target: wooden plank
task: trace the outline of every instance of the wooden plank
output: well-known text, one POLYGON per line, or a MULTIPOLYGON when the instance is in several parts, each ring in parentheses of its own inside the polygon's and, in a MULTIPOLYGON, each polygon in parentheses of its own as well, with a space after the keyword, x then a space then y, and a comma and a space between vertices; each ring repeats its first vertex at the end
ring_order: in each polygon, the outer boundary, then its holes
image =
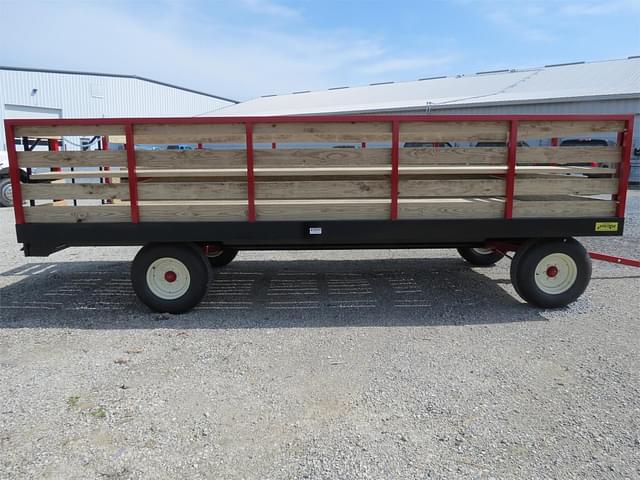
MULTIPOLYGON (((347 200, 284 200, 256 201, 257 220, 332 220, 385 219, 389 218, 390 203, 388 199, 351 199, 347 200)), ((499 218, 502 214, 504 207, 502 202, 476 199, 448 199, 430 200, 420 199, 415 201, 402 200, 399 207, 401 218, 499 218)), ((206 204, 141 206, 141 212, 146 211, 145 221, 173 221, 177 216, 180 220, 197 221, 226 220, 233 219, 244 220, 246 205, 234 204, 230 202, 223 206, 218 202, 210 202, 206 204), (154 209, 152 214, 150 209, 154 209)))
POLYGON ((186 144, 209 143, 244 143, 246 139, 244 125, 237 123, 233 124, 228 124, 151 124, 136 124, 134 127, 134 138, 136 144, 186 144))
POLYGON ((536 178, 516 179, 515 190, 516 195, 546 195, 559 194, 580 195, 613 194, 617 193, 619 182, 617 178, 605 179, 599 179, 579 177, 553 178, 546 177, 536 178))
POLYGON ((96 184, 46 183, 27 183, 22 186, 22 195, 24 200, 63 199, 129 199, 129 189, 127 184, 96 184))
MULTIPOLYGON (((332 220, 385 219, 389 217, 390 199, 346 199, 324 200, 261 200, 256 202, 257 215, 259 220, 332 220)), ((235 201, 153 202, 144 202, 140 204, 141 219, 148 222, 203 221, 246 221, 247 207, 246 201, 235 201)), ((399 203, 399 218, 406 219, 459 218, 501 218, 504 210, 504 200, 488 198, 455 198, 421 199, 401 199, 399 203)), ((26 222, 51 223, 87 223, 128 222, 130 213, 128 205, 80 206, 76 207, 47 205, 25 208, 26 222)), ((579 198, 574 201, 560 200, 523 200, 518 198, 514 203, 514 217, 592 217, 613 215, 617 202, 579 198)))
POLYGON ((514 204, 514 209, 513 214, 514 218, 537 217, 556 217, 573 218, 596 217, 606 217, 615 215, 617 202, 605 200, 590 200, 582 199, 574 201, 560 200, 561 201, 550 200, 536 201, 515 199, 514 204))
POLYGON ((126 136, 124 135, 115 135, 107 137, 110 144, 118 144, 122 145, 126 144, 126 136))
POLYGON ((46 167, 87 167, 110 166, 127 166, 126 152, 112 150, 106 151, 94 150, 92 151, 64 151, 66 152, 45 151, 17 152, 19 164, 23 168, 46 167))
POLYGON ((551 163, 555 164, 584 163, 596 162, 610 164, 616 164, 620 162, 621 158, 621 148, 616 146, 601 146, 585 147, 573 146, 571 147, 518 147, 516 156, 518 164, 532 164, 551 163))
MULTIPOLYGON (((257 220, 334 220, 385 219, 389 218, 390 199, 361 199, 331 200, 264 200, 256 201, 257 220)), ((504 206, 502 201, 475 199, 418 199, 416 200, 402 200, 399 207, 401 218, 499 218, 502 214, 504 206)), ((165 206, 162 215, 167 218, 173 218, 172 213, 179 209, 184 212, 185 217, 193 221, 208 220, 210 216, 203 214, 193 214, 194 210, 206 212, 218 206, 214 205, 165 206)), ((153 221, 162 221, 155 217, 153 221)), ((150 207, 141 207, 143 210, 150 207)))
POLYGON ((210 168, 244 168, 246 165, 246 151, 242 149, 229 150, 205 149, 199 150, 140 150, 136 151, 136 163, 138 168, 156 169, 187 169, 210 168))
POLYGON ((388 198, 390 194, 390 184, 388 180, 335 180, 333 181, 290 181, 282 182, 260 181, 256 183, 256 195, 258 199, 316 199, 355 198, 388 198))
POLYGON ((41 126, 18 126, 14 128, 15 137, 48 138, 58 138, 62 136, 91 136, 120 135, 124 135, 124 125, 77 125, 49 126, 43 125, 41 126))
POLYGON ((546 173, 565 174, 607 174, 616 175, 617 173, 616 169, 602 167, 590 167, 568 166, 544 166, 533 165, 529 166, 516 166, 516 173, 529 174, 542 174, 546 173))
MULTIPOLYGON (((317 149, 255 149, 254 154, 255 167, 302 167, 311 166, 320 167, 343 166, 363 166, 386 165, 390 164, 390 149, 317 149)), ((136 152, 136 159, 138 167, 147 168, 170 169, 229 168, 243 168, 246 164, 246 150, 203 150, 153 150, 149 151, 141 150, 136 152)))
MULTIPOLYGON (((353 176, 385 175, 391 172, 391 166, 379 166, 375 167, 333 167, 323 168, 319 167, 297 168, 255 168, 254 172, 256 176, 353 176)), ((473 175, 483 174, 488 175, 505 173, 507 166, 488 166, 466 165, 464 166, 400 166, 399 170, 401 174, 450 175, 450 174, 473 175)), ((229 169, 185 169, 181 170, 147 169, 137 169, 138 177, 158 178, 163 177, 177 178, 190 177, 241 177, 246 175, 246 170, 242 169, 227 168, 229 169)), ((571 173, 592 174, 616 174, 616 170, 608 168, 561 166, 544 166, 533 165, 529 166, 517 166, 517 173, 550 173, 567 174, 571 173)), ((72 178, 79 178, 113 177, 125 178, 128 174, 125 170, 101 172, 97 171, 56 172, 36 173, 30 177, 35 180, 50 180, 72 178)))
MULTIPOLYGON (((333 181, 260 181, 256 183, 256 198, 261 199, 304 199, 327 198, 380 198, 389 196, 389 182, 385 180, 335 180, 333 181)), ((177 183, 139 183, 139 195, 142 200, 207 200, 230 199, 246 199, 247 195, 246 182, 177 183)))
POLYGON ((598 133, 622 132, 625 127, 625 121, 613 121, 519 121, 518 139, 521 139, 562 137, 570 135, 576 135, 598 133))
POLYGON ((485 147, 463 148, 458 147, 446 148, 402 148, 399 153, 401 165, 418 165, 441 164, 453 165, 456 164, 468 164, 472 165, 483 164, 493 164, 502 165, 506 164, 507 155, 507 151, 506 147, 485 147))
POLYGON ((254 160, 256 168, 287 167, 300 167, 367 166, 390 165, 391 159, 391 150, 386 148, 368 148, 364 149, 338 148, 311 148, 307 149, 254 149, 254 160))
POLYGON ((55 180, 75 178, 77 179, 88 178, 126 178, 128 175, 126 169, 105 171, 100 171, 97 169, 90 171, 77 171, 73 172, 69 171, 34 173, 29 177, 34 181, 47 180, 55 180))
POLYGON ((222 203, 220 202, 216 204, 211 203, 207 204, 161 205, 140 205, 141 222, 183 222, 206 221, 246 221, 247 217, 247 206, 246 202, 232 202, 222 203))
POLYGON ((247 191, 246 182, 236 182, 228 181, 230 182, 162 183, 139 183, 138 190, 140 200, 222 200, 224 199, 233 200, 247 199, 247 191))
POLYGON ((506 141, 508 134, 508 122, 504 121, 497 121, 495 122, 402 122, 400 125, 400 142, 413 141, 435 142, 448 141, 506 141))
MULTIPOLYGON (((379 166, 375 167, 341 167, 317 168, 313 167, 305 168, 260 168, 255 170, 256 176, 272 176, 276 175, 299 176, 328 175, 346 175, 350 176, 371 175, 385 175, 391 173, 391 166, 379 166)), ((498 174, 505 172, 506 166, 497 166, 400 166, 398 171, 402 174, 498 174)))
MULTIPOLYGON (((257 199, 388 198, 390 190, 388 180, 336 180, 330 181, 265 181, 256 183, 257 199)), ((246 182, 202 182, 198 183, 139 183, 139 200, 243 200, 247 197, 246 182)), ((400 180, 400 197, 472 197, 503 196, 505 190, 504 181, 500 179, 428 180, 400 180)), ((618 179, 591 179, 577 177, 561 178, 516 179, 516 195, 544 195, 563 194, 580 195, 613 194, 618 190, 618 179)), ((23 198, 36 200, 56 198, 75 199, 116 199, 127 200, 129 192, 127 184, 70 184, 24 184, 23 189, 23 198)))
POLYGON ((385 203, 368 203, 348 204, 344 203, 334 204, 302 204, 298 203, 293 205, 269 204, 257 204, 256 207, 257 220, 302 220, 307 221, 348 219, 351 220, 363 220, 388 219, 390 214, 390 202, 385 203))
POLYGON ((83 206, 63 206, 44 205, 24 208, 26 223, 95 223, 126 222, 130 221, 130 207, 125 205, 83 206))
POLYGON ((505 181, 501 179, 482 179, 448 180, 408 180, 400 179, 399 186, 399 197, 454 197, 458 196, 465 197, 500 196, 505 195, 505 181))
POLYGON ((504 202, 490 199, 452 199, 434 199, 428 202, 421 199, 414 202, 410 202, 406 200, 399 202, 399 219, 421 219, 454 218, 501 218, 504 213, 504 202))
POLYGON ((391 140, 391 122, 334 122, 330 123, 294 123, 272 124, 254 124, 254 142, 271 142, 290 143, 313 142, 349 142, 353 143, 391 140))

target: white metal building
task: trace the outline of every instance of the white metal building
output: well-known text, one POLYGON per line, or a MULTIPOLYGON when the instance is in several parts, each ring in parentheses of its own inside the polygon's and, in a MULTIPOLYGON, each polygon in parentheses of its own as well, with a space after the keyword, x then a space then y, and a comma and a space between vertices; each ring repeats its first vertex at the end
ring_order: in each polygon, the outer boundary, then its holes
MULTIPOLYGON (((284 95, 269 95, 228 107, 216 114, 225 115, 352 114, 376 113, 439 114, 505 114, 634 113, 640 117, 640 56, 625 59, 585 63, 581 62, 521 70, 503 70, 445 77, 436 77, 407 82, 393 82, 356 87, 338 87, 322 91, 300 92, 284 95)), ((639 117, 635 127, 640 128, 639 117)))
MULTIPOLYGON (((321 91, 306 91, 283 95, 269 95, 225 108, 216 114, 229 115, 347 114, 386 113, 422 114, 635 114, 634 149, 640 148, 640 55, 624 59, 593 62, 580 62, 520 70, 507 70, 480 72, 470 75, 426 78, 407 82, 375 84, 357 87, 339 87, 321 91)), ((632 158, 632 181, 640 182, 640 160, 637 155, 632 158)))
MULTIPOLYGON (((214 113, 221 108, 238 103, 233 100, 137 76, 82 72, 6 67, 0 65, 0 120, 11 118, 80 118, 190 116, 214 113)), ((4 123, 0 121, 0 151, 6 149, 6 141, 4 131, 4 123)))

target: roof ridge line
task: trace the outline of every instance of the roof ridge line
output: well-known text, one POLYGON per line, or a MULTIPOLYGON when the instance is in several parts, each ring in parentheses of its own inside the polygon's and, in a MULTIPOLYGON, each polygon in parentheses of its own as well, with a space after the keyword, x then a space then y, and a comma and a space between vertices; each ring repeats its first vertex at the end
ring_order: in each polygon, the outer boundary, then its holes
POLYGON ((0 70, 13 71, 21 71, 39 73, 45 73, 62 74, 96 76, 135 79, 173 88, 225 101, 231 102, 239 105, 240 101, 231 99, 185 87, 136 75, 130 74, 104 73, 97 72, 51 69, 27 67, 17 67, 0 65, 0 70))

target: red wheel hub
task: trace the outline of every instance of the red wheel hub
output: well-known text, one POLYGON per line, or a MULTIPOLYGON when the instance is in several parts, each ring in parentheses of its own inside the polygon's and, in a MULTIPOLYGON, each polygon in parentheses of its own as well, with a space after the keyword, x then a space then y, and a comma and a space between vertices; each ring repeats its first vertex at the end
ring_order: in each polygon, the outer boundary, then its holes
POLYGON ((557 276, 558 274, 558 268, 555 266, 551 266, 547 268, 546 273, 547 276, 553 278, 557 276))
POLYGON ((170 283, 172 283, 176 281, 177 277, 176 273, 172 271, 167 271, 164 275, 165 280, 170 283))

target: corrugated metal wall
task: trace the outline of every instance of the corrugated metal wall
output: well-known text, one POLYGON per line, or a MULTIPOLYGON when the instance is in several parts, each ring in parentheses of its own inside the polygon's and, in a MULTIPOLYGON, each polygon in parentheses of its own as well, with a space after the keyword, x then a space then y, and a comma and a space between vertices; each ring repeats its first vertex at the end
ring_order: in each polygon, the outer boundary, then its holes
MULTIPOLYGON (((91 75, 42 72, 0 70, 0 119, 5 119, 5 105, 28 106, 62 110, 62 118, 141 117, 180 116, 192 116, 214 111, 232 104, 232 102, 139 79, 91 75)), ((5 150, 4 124, 0 123, 0 150, 5 150)))
MULTIPOLYGON (((489 115, 496 114, 627 114, 631 113, 636 115, 634 134, 634 143, 640 146, 640 99, 617 99, 613 100, 605 100, 574 102, 540 103, 535 104, 513 105, 483 106, 476 106, 452 108, 440 108, 433 110, 432 114, 453 114, 476 115, 485 114, 489 115)), ((406 112, 412 114, 425 114, 427 109, 406 112)))
MULTIPOLYGON (((544 103, 525 105, 480 106, 439 109, 431 112, 434 114, 462 114, 466 115, 493 114, 630 114, 635 114, 633 142, 633 149, 640 148, 640 99, 630 99, 600 100, 595 101, 573 102, 544 103)), ((640 157, 632 155, 632 162, 631 181, 635 184, 640 183, 640 157)), ((402 112, 410 114, 424 114, 426 110, 417 110, 410 112, 402 112)), ((609 140, 616 140, 612 136, 609 140)))

